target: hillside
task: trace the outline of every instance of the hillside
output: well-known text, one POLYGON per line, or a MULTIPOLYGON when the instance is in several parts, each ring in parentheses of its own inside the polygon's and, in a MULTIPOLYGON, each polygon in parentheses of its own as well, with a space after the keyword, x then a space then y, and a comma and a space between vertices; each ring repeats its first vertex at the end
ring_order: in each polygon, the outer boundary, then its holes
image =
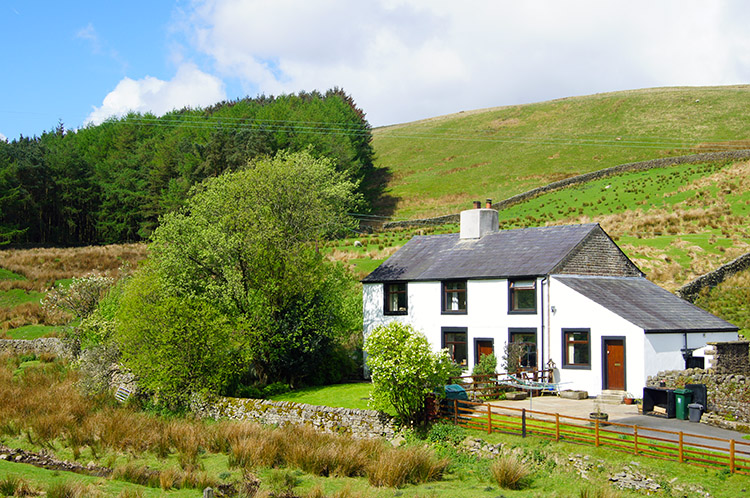
POLYGON ((745 111, 750 92, 750 86, 659 88, 599 94, 525 105, 471 111, 372 130, 377 165, 389 171, 387 195, 381 204, 381 212, 397 219, 409 219, 454 213, 465 207, 470 200, 490 198, 496 201, 560 179, 629 162, 702 152, 750 147, 750 120, 745 111))

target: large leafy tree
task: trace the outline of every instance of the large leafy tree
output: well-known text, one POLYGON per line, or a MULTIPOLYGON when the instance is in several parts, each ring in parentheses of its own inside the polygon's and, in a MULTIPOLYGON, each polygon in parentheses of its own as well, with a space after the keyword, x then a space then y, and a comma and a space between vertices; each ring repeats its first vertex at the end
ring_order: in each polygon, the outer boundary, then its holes
POLYGON ((310 149, 315 156, 332 158, 336 171, 346 171, 352 180, 360 181, 358 190, 367 194, 367 201, 360 209, 372 204, 379 193, 373 186, 380 177, 374 169, 370 127, 363 113, 349 96, 339 88, 324 93, 310 92, 272 97, 244 98, 203 109, 176 110, 160 117, 136 113, 78 130, 65 130, 62 124, 38 137, 0 142, 0 192, 14 192, 12 197, 0 198, 0 237, 15 242, 42 242, 52 244, 84 244, 124 242, 148 238, 158 224, 159 217, 182 206, 192 185, 227 172, 241 170, 249 160, 284 150, 299 151, 310 149))
MULTIPOLYGON (((304 381, 323 363, 342 335, 360 326, 358 294, 352 281, 341 268, 327 261, 317 250, 319 242, 329 235, 348 228, 352 222, 346 213, 360 198, 346 172, 337 171, 331 161, 317 158, 308 151, 294 153, 282 152, 275 156, 250 163, 246 169, 207 180, 193 189, 191 197, 182 210, 165 215, 152 237, 151 266, 159 282, 158 295, 181 300, 209 303, 232 323, 231 341, 238 355, 262 382, 281 380, 293 383, 304 381)), ((119 335, 126 359, 138 357, 141 343, 131 340, 138 331, 124 325, 128 333, 119 335)), ((131 308, 132 313, 162 301, 160 297, 139 299, 141 305, 131 308)), ((129 320, 130 312, 126 312, 117 321, 123 325, 129 320)), ((184 333, 176 329, 171 332, 177 335, 184 333)))

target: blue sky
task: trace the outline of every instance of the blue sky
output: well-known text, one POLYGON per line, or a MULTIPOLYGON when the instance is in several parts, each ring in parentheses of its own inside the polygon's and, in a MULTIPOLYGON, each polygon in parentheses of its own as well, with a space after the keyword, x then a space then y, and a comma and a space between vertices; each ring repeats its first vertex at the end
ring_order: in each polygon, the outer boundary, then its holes
POLYGON ((76 1, 0 0, 0 43, 3 48, 3 74, 0 78, 0 139, 37 135, 61 122, 70 129, 131 110, 160 113, 185 106, 205 106, 227 98, 343 87, 365 111, 372 125, 385 125, 471 109, 537 101, 568 96, 643 87, 745 84, 750 80, 750 9, 746 2, 673 0, 621 2, 540 0, 532 2, 489 0, 459 2, 444 0, 315 0, 76 1))

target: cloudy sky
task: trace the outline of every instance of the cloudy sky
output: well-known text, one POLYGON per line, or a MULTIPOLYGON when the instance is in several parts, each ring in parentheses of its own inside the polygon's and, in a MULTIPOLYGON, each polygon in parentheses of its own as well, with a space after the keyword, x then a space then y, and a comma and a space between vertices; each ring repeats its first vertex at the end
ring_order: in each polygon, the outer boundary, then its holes
POLYGON ((71 129, 132 110, 160 114, 177 107, 210 105, 223 99, 341 87, 351 94, 375 127, 470 109, 531 102, 575 95, 656 86, 750 84, 750 3, 742 1, 638 0, 628 2, 543 0, 535 1, 473 0, 324 0, 82 1, 0 0, 0 43, 3 49, 0 83, 0 139, 37 135, 61 122, 71 129))

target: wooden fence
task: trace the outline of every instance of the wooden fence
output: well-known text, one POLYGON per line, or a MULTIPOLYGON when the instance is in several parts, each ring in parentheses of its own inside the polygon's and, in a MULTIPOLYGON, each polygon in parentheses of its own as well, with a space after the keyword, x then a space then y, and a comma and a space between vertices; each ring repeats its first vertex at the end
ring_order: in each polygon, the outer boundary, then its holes
POLYGON ((596 446, 647 457, 668 460, 716 469, 726 468, 732 473, 750 475, 750 441, 746 442, 687 433, 580 418, 531 410, 507 407, 461 400, 446 400, 441 405, 439 418, 467 428, 525 436, 531 435, 555 440, 596 446))

